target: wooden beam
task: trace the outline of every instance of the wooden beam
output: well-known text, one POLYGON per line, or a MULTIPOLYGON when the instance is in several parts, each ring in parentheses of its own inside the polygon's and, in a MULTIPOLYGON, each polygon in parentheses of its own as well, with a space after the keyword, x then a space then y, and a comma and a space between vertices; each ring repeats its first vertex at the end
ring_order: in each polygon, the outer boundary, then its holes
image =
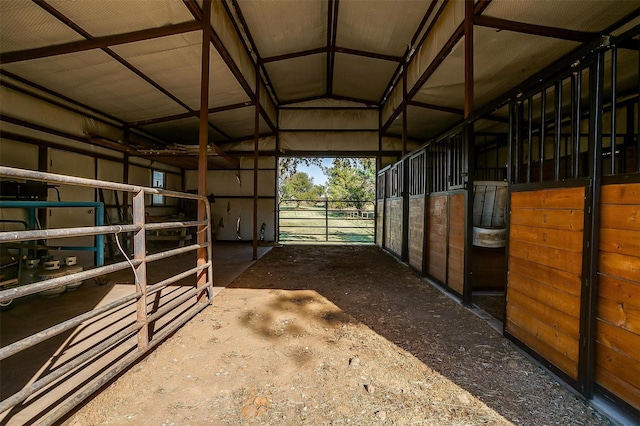
POLYGON ((93 38, 56 45, 5 53, 0 56, 0 64, 6 64, 60 55, 80 52, 89 50, 106 48, 112 46, 134 42, 147 40, 195 31, 200 29, 200 23, 193 21, 126 33, 93 38))
POLYGON ((547 37, 554 38, 583 43, 592 41, 601 36, 597 33, 570 30, 561 28, 530 24, 502 19, 488 16, 479 15, 474 17, 475 25, 502 30, 547 37))

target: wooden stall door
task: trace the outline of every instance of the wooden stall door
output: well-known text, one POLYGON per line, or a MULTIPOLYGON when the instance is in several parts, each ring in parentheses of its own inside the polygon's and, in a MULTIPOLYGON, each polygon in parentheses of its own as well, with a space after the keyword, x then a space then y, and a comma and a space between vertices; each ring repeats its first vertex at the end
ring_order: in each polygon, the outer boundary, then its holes
POLYGON ((388 244, 386 248, 394 253, 399 257, 402 255, 403 231, 403 198, 393 198, 389 200, 388 219, 389 227, 388 232, 388 244))
POLYGON ((448 267, 447 281, 447 285, 462 296, 464 290, 465 262, 464 244, 465 236, 465 193, 450 195, 449 202, 449 221, 448 258, 447 269, 448 267))
POLYGON ((424 226, 425 222, 424 218, 425 212, 425 199, 423 195, 409 199, 409 230, 408 234, 409 242, 409 264, 415 269, 420 272, 423 272, 424 238, 424 226))
POLYGON ((598 273, 598 288, 596 322, 596 383, 625 401, 636 409, 640 410, 640 184, 625 184, 602 186, 601 207, 600 250, 598 273))
POLYGON ((428 196, 427 239, 426 243, 427 267, 427 274, 435 278, 443 283, 446 283, 446 276, 447 230, 448 223, 447 212, 447 195, 441 195, 437 196, 428 196))
POLYGON ((520 192, 512 192, 509 235, 506 331, 574 379, 578 378, 580 307, 584 218, 585 187, 548 189, 520 192))
POLYGON ((383 239, 383 235, 385 215, 384 216, 385 203, 384 199, 376 200, 376 239, 375 244, 383 248, 384 243, 383 239))

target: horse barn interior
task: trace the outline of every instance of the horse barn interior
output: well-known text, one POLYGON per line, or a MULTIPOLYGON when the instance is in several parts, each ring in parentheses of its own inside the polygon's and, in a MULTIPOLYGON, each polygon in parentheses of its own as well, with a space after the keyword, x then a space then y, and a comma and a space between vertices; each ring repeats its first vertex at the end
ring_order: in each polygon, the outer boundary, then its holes
POLYGON ((236 259, 255 260, 278 241, 278 161, 287 157, 376 157, 377 163, 375 244, 463 305, 490 303, 506 337, 581 396, 633 417, 640 411, 640 57, 640 1, 386 0, 181 0, 128 1, 2 0, 0 4, 0 223, 2 327, 0 423, 56 423, 214 302, 223 284, 219 271, 236 259), (33 321, 11 323, 10 313, 43 295, 61 300, 88 279, 102 284, 132 270, 136 281, 99 305, 76 309, 61 322, 34 324, 47 315, 33 313, 33 321), (88 333, 77 343, 41 356, 43 344, 71 332, 88 333), (40 374, 23 380, 11 378, 18 369, 40 374), (218 246, 232 254, 214 262, 218 246), (44 368, 51 357, 57 368, 44 368))

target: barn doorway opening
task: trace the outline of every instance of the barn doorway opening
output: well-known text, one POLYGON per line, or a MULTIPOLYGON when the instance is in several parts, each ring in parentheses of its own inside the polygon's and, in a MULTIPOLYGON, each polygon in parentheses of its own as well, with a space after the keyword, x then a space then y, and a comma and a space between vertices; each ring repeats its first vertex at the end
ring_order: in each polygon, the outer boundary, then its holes
POLYGON ((374 207, 376 162, 374 157, 357 158, 283 157, 279 163, 278 194, 278 238, 280 242, 295 243, 373 244, 375 240, 375 211, 374 207))

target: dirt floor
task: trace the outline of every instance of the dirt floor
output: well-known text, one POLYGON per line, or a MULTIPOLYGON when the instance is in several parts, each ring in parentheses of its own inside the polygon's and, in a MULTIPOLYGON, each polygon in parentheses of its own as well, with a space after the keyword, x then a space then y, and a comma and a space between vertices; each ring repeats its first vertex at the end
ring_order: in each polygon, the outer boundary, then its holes
POLYGON ((589 425, 610 423, 517 351, 514 346, 485 323, 374 246, 287 246, 274 249, 214 298, 214 303, 65 422, 69 425, 127 424, 172 425, 303 425, 438 425, 515 424, 538 425, 589 425))

